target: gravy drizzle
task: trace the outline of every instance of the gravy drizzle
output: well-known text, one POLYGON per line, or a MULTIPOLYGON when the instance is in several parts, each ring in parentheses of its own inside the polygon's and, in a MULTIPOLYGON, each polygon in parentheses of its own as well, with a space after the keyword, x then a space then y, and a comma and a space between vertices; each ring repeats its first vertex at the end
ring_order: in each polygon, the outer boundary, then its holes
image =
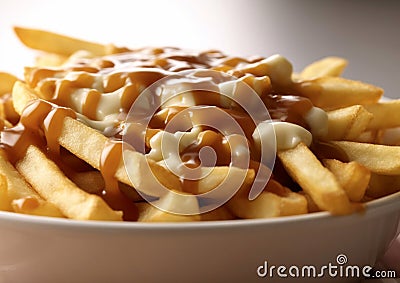
POLYGON ((122 160, 122 149, 123 145, 122 141, 120 141, 109 139, 106 143, 104 147, 101 155, 100 164, 100 171, 104 179, 105 183, 105 189, 101 193, 102 198, 109 204, 111 208, 115 210, 119 210, 123 211, 123 219, 127 221, 135 221, 138 216, 138 212, 135 206, 132 201, 121 192, 118 185, 118 181, 115 177, 118 168, 122 160))
MULTIPOLYGON (((92 59, 78 59, 58 68, 25 68, 25 79, 29 86, 37 91, 46 101, 38 99, 29 104, 22 113, 18 124, 1 132, 1 147, 5 149, 11 161, 15 163, 24 156, 29 145, 33 144, 54 155, 59 155, 60 151, 58 140, 62 130, 61 126, 65 117, 77 118, 76 111, 91 120, 100 121, 98 111, 101 105, 108 105, 105 95, 118 99, 120 107, 116 109, 120 117, 125 117, 137 97, 144 89, 160 79, 182 70, 197 69, 217 70, 233 74, 253 87, 269 110, 272 119, 294 123, 306 128, 310 128, 304 117, 313 106, 307 98, 294 95, 272 87, 269 78, 265 76, 258 76, 261 67, 256 64, 266 59, 261 57, 245 58, 229 57, 218 51, 212 50, 198 53, 184 51, 177 48, 167 47, 163 48, 145 48, 134 50, 121 49, 120 53, 92 59)), ((111 208, 124 211, 123 220, 137 220, 138 214, 135 205, 119 189, 115 174, 122 159, 122 134, 118 131, 115 135, 111 136, 102 151, 100 162, 100 170, 105 182, 105 188, 101 195, 111 208)), ((189 167, 194 168, 200 164, 199 153, 204 146, 212 147, 217 154, 217 165, 229 166, 231 153, 227 140, 214 129, 202 127, 202 132, 181 153, 181 161, 189 167)), ((220 108, 234 118, 242 128, 251 149, 253 145, 252 134, 257 125, 242 109, 223 107, 219 96, 212 92, 192 91, 192 95, 196 105, 211 105, 220 108)), ((149 140, 158 132, 165 129, 170 120, 181 111, 187 109, 186 105, 171 105, 159 110, 151 119, 146 137, 146 144, 149 148, 149 140)), ((193 191, 190 186, 196 187, 195 182, 182 179, 182 186, 189 191, 193 191)), ((252 154, 250 168, 259 162, 258 157, 252 154)), ((189 79, 183 83, 195 86, 196 82, 189 79)), ((122 121, 115 121, 116 128, 122 121)))
POLYGON ((53 154, 59 154, 59 145, 58 140, 61 133, 61 125, 65 117, 77 118, 75 112, 67 108, 60 107, 43 100, 35 100, 28 105, 24 110, 21 115, 19 123, 15 126, 11 128, 5 128, 1 133, 1 142, 0 146, 6 151, 9 158, 12 163, 15 163, 19 160, 24 157, 27 150, 30 145, 33 144, 45 151, 48 151, 53 154))

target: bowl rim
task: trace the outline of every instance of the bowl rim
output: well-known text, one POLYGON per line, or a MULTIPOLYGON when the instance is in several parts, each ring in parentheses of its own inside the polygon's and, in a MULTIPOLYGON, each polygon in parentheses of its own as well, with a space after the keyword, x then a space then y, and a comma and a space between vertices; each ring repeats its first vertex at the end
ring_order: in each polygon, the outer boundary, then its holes
POLYGON ((326 211, 310 213, 299 215, 274 217, 270 218, 254 219, 244 219, 205 221, 181 222, 124 222, 108 221, 86 220, 78 220, 61 218, 42 216, 29 215, 12 212, 0 211, 0 226, 6 222, 13 225, 36 226, 44 226, 63 229, 97 230, 106 231, 129 230, 138 231, 143 230, 147 231, 152 230, 162 231, 171 230, 198 230, 236 228, 255 227, 260 226, 267 227, 265 226, 287 225, 287 223, 310 223, 317 220, 330 221, 351 221, 356 219, 367 218, 379 212, 390 213, 396 211, 400 212, 400 190, 398 192, 367 202, 363 211, 341 216, 335 216, 326 211))

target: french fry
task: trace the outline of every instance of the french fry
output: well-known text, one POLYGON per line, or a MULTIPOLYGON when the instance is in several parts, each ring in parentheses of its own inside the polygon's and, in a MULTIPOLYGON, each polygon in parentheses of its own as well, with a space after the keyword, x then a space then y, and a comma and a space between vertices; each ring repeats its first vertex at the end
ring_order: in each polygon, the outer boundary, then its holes
POLYGON ((328 140, 353 140, 359 137, 366 129, 373 118, 373 114, 369 113, 363 106, 357 105, 339 109, 328 112, 328 133, 324 138, 328 140))
POLYGON ((19 114, 21 114, 26 105, 31 101, 39 98, 25 83, 18 81, 14 84, 12 91, 13 104, 15 111, 19 114))
POLYGON ((311 80, 317 78, 329 76, 336 77, 340 76, 348 64, 348 61, 342 58, 338 57, 326 57, 322 59, 312 63, 304 68, 300 74, 300 78, 306 80, 311 80))
POLYGON ((244 185, 241 189, 227 204, 227 206, 231 212, 233 214, 240 218, 262 218, 284 216, 303 214, 308 212, 307 207, 307 200, 303 195, 293 192, 289 189, 283 186, 276 181, 271 179, 262 193, 254 200, 249 200, 248 197, 249 185, 244 185))
POLYGON ((57 54, 50 53, 46 53, 38 55, 35 60, 35 65, 38 67, 55 67, 60 66, 66 62, 68 58, 67 56, 57 54))
POLYGON ((396 127, 400 127, 400 100, 395 100, 391 101, 383 102, 367 105, 364 106, 368 112, 372 113, 373 118, 367 127, 367 130, 376 130, 396 127))
MULTIPOLYGON (((243 181, 242 185, 240 190, 245 190, 244 188, 248 189, 254 180, 255 174, 254 170, 250 169, 242 169, 234 167, 222 166, 218 166, 211 169, 204 167, 201 169, 206 170, 211 170, 204 178, 197 180, 195 186, 189 187, 190 193, 195 194, 201 194, 206 193, 213 190, 219 186, 223 182, 229 182, 231 181, 226 179, 239 175, 244 177, 244 179, 238 181, 243 181)), ((232 184, 232 188, 237 184, 232 184)))
MULTIPOLYGON (((115 175, 116 178, 122 182, 130 185, 139 191, 150 196, 159 196, 159 188, 172 190, 178 192, 182 192, 182 185, 177 176, 170 171, 153 160, 140 153, 131 150, 127 150, 123 152, 125 163, 125 167, 122 161, 115 175), (128 178, 127 171, 129 171, 129 176, 128 178)), ((164 193, 168 190, 164 190, 160 193, 164 193)))
POLYGON ((139 211, 139 215, 138 222, 186 222, 199 221, 201 220, 199 216, 185 215, 174 214, 163 211, 146 202, 139 202, 141 203, 137 203, 137 206, 139 211))
POLYGON ((344 163, 334 159, 323 160, 324 165, 334 174, 338 181, 345 191, 350 200, 354 202, 360 202, 364 196, 364 195, 369 183, 371 173, 368 169, 358 163, 353 161, 348 163, 344 163))
MULTIPOLYGON (((100 159, 104 146, 108 139, 104 135, 74 119, 66 117, 62 126, 62 130, 59 139, 59 144, 68 150, 97 169, 100 169, 100 159)), ((177 176, 176 176, 166 169, 152 160, 148 160, 143 154, 131 151, 126 153, 130 156, 126 158, 136 165, 128 167, 138 173, 131 173, 128 175, 122 159, 114 176, 121 182, 134 187, 139 190, 146 192, 147 190, 147 179, 143 177, 143 167, 139 166, 140 163, 143 166, 150 166, 151 171, 160 183, 166 187, 180 191, 181 184, 177 176), (136 180, 131 180, 129 176, 134 176, 136 180)))
POLYGON ((64 217, 60 212, 60 210, 56 207, 52 205, 51 206, 42 204, 46 204, 46 201, 37 198, 31 197, 23 197, 25 198, 16 199, 12 200, 11 205, 13 211, 18 213, 34 215, 40 216, 63 217, 64 217))
POLYGON ((10 211, 12 210, 11 205, 8 194, 8 185, 6 176, 2 174, 0 174, 0 210, 5 211, 10 211))
POLYGON ((5 94, 11 93, 13 86, 16 81, 18 81, 18 78, 11 74, 3 72, 0 72, 0 96, 4 95, 5 94))
POLYGON ((102 198, 96 195, 88 194, 79 188, 63 174, 63 172, 36 147, 31 145, 28 148, 25 156, 16 163, 16 168, 44 199, 50 201, 59 208, 62 213, 69 218, 81 220, 122 220, 122 213, 118 211, 114 211, 106 204, 102 198))
POLYGON ((0 125, 2 129, 5 125, 5 121, 7 121, 6 113, 5 112, 4 106, 0 101, 0 125))
POLYGON ((286 188, 288 191, 286 196, 282 196, 281 199, 281 216, 287 216, 304 214, 308 212, 308 204, 306 198, 300 194, 296 192, 293 192, 286 188))
POLYGON ((226 177, 228 173, 229 168, 224 166, 224 167, 205 168, 201 168, 201 169, 206 170, 211 170, 206 177, 199 179, 201 180, 196 181, 196 183, 191 186, 189 185, 184 188, 185 191, 194 194, 201 194, 206 193, 213 190, 214 189, 223 182, 226 177))
POLYGON ((295 215, 307 213, 307 201, 305 197, 297 193, 291 191, 287 188, 287 194, 283 197, 272 192, 264 191, 255 199, 251 201, 243 196, 235 196, 229 201, 227 205, 230 211, 239 218, 251 219, 256 218, 265 218, 283 216, 295 215))
MULTIPOLYGON (((11 211, 24 214, 36 215, 40 216, 63 217, 63 216, 57 208, 51 204, 47 203, 41 199, 35 193, 29 192, 33 196, 25 196, 21 198, 10 199, 9 195, 7 178, 4 174, 0 174, 0 210, 7 211, 11 211)), ((16 188, 11 187, 10 190, 12 193, 12 195, 16 195, 11 191, 16 188)), ((3 161, 1 165, 4 165, 3 161)), ((9 166, 8 164, 4 166, 9 166)))
POLYGON ((310 99, 315 106, 328 110, 330 110, 361 104, 369 104, 378 102, 383 93, 382 89, 378 87, 358 81, 350 80, 339 77, 323 77, 312 80, 296 83, 295 88, 301 95, 310 99))
POLYGON ((185 199, 184 201, 177 195, 171 193, 167 193, 163 198, 154 203, 157 204, 157 208, 151 204, 144 202, 137 204, 139 211, 139 222, 179 222, 198 221, 202 220, 200 214, 189 215, 177 214, 173 214, 166 211, 168 211, 175 210, 177 206, 184 212, 186 208, 189 211, 199 211, 199 207, 198 202, 195 196, 185 195, 185 199), (165 211, 161 210, 158 207, 163 207, 165 211))
MULTIPOLYGON (((105 184, 104 179, 99 171, 86 171, 84 172, 72 172, 71 174, 67 174, 67 177, 71 179, 76 185, 85 191, 92 194, 98 194, 102 192, 105 188, 105 184)), ((133 201, 143 201, 142 197, 138 194, 136 190, 129 186, 123 183, 119 183, 119 189, 127 196, 133 201)))
POLYGON ((262 192, 257 198, 251 201, 244 197, 235 197, 230 200, 227 205, 231 213, 240 218, 261 218, 276 217, 280 216, 280 206, 281 204, 280 199, 282 198, 275 194, 268 192, 262 192))
POLYGON ((285 187, 283 187, 284 191, 284 195, 280 195, 280 202, 281 200, 280 209, 280 215, 282 216, 286 216, 304 214, 308 212, 308 204, 306 198, 302 195, 296 192, 294 192, 289 189, 285 187))
POLYGON ((355 210, 351 204, 345 192, 338 182, 333 173, 323 166, 307 146, 300 142, 295 148, 278 152, 278 156, 289 174, 303 189, 310 196, 320 209, 328 211, 336 215, 340 215, 347 214, 355 210))
POLYGON ((347 156, 350 161, 356 161, 370 170, 375 173, 389 175, 400 175, 400 146, 392 146, 375 144, 363 143, 344 141, 332 141, 331 143, 335 146, 339 147, 347 156))
POLYGON ((303 191, 300 191, 299 194, 303 195, 307 201, 307 209, 309 213, 316 212, 320 212, 321 210, 315 203, 311 197, 303 191))
POLYGON ((40 30, 20 27, 15 27, 14 30, 19 39, 28 47, 42 51, 53 53, 65 56, 69 56, 77 51, 82 50, 86 50, 93 54, 99 56, 109 54, 113 52, 113 47, 111 46, 96 43, 78 39, 70 37, 47 31, 40 30))
POLYGON ((353 139, 352 141, 356 142, 367 143, 378 143, 380 133, 378 132, 380 131, 365 131, 358 136, 358 137, 353 139))
MULTIPOLYGON (((66 117, 62 125, 59 126, 62 128, 59 140, 59 144, 81 159, 85 161, 96 169, 100 169, 100 159, 104 146, 109 139, 97 131, 72 118, 66 117)), ((143 166, 150 166, 151 170, 161 184, 168 188, 177 190, 181 190, 181 184, 177 176, 176 176, 166 169, 152 160, 147 160, 145 156, 137 152, 131 152, 129 158, 135 164, 143 164, 143 166)), ((14 106, 17 112, 21 113, 26 104, 30 101, 39 98, 27 85, 17 82, 13 89, 14 106)), ((138 172, 138 174, 130 174, 130 176, 135 176, 136 180, 130 180, 127 174, 122 159, 115 176, 120 182, 130 185, 144 192, 147 190, 143 184, 147 183, 148 179, 142 177, 143 170, 138 172)), ((139 166, 131 166, 132 170, 138 170, 139 166)))
POLYGON ((226 205, 224 205, 205 213, 203 213, 200 215, 201 221, 206 221, 225 220, 232 220, 236 218, 229 210, 226 205))
POLYGON ((16 200, 21 200, 18 202, 13 204, 13 209, 14 211, 28 214, 37 215, 57 217, 63 217, 63 215, 59 209, 50 202, 43 200, 40 196, 25 180, 20 174, 13 166, 8 160, 3 150, 0 150, 0 174, 6 176, 7 186, 7 193, 10 204, 16 200), (36 202, 36 205, 30 209, 20 210, 18 204, 21 204, 23 199, 30 199, 30 203, 36 202))
POLYGON ((19 81, 18 78, 13 75, 8 73, 0 72, 0 114, 1 126, 12 127, 13 124, 17 123, 19 116, 13 108, 11 99, 10 95, 11 95, 14 83, 19 81))

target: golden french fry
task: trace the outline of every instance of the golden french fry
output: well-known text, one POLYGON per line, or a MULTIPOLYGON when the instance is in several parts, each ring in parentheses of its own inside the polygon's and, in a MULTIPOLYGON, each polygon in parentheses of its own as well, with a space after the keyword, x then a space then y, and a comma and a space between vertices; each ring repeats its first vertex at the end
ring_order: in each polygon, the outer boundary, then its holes
MULTIPOLYGON (((100 169, 100 159, 104 146, 109 139, 97 131, 70 117, 66 117, 60 126, 62 129, 59 138, 59 144, 81 159, 85 161, 96 169, 100 169)), ((147 183, 147 179, 143 177, 143 169, 137 164, 142 164, 142 166, 150 166, 152 172, 161 184, 168 188, 181 191, 181 183, 178 177, 165 168, 158 164, 154 161, 146 158, 144 155, 137 152, 129 152, 129 160, 136 166, 131 166, 132 170, 137 170, 135 174, 130 174, 130 176, 135 176, 136 180, 130 180, 127 174, 122 159, 114 176, 121 182, 134 187, 145 192, 147 189, 142 184, 147 183)), ((17 82, 13 89, 14 106, 17 112, 21 113, 26 104, 30 101, 39 98, 26 84, 17 82)))
POLYGON ((190 211, 199 211, 199 205, 197 200, 195 196, 185 195, 185 202, 176 195, 171 193, 167 193, 161 200, 155 201, 156 207, 151 204, 146 202, 138 203, 137 206, 139 210, 139 215, 138 222, 179 222, 198 221, 202 220, 200 214, 190 215, 173 214, 159 209, 157 207, 162 207, 168 211, 175 210, 175 206, 179 206, 183 211, 186 207, 190 211))
POLYGON ((2 129, 5 125, 5 121, 8 121, 5 119, 7 119, 4 107, 4 106, 0 101, 0 125, 2 129))
POLYGON ((307 213, 307 209, 306 200, 303 195, 294 192, 282 185, 277 181, 271 178, 268 182, 264 192, 270 192, 275 194, 281 197, 280 213, 282 216, 289 215, 293 215, 307 213))
POLYGON ((321 210, 325 210, 338 215, 347 214, 355 210, 351 204, 345 192, 338 182, 332 172, 325 168, 306 145, 300 142, 295 148, 278 152, 278 156, 289 174, 315 202, 321 210))
POLYGON ((0 119, 2 120, 1 124, 5 124, 1 126, 11 127, 12 125, 17 123, 19 119, 19 115, 15 111, 12 104, 11 95, 14 84, 19 81, 18 78, 8 73, 0 72, 0 119))
POLYGON ((249 200, 245 197, 235 197, 230 200, 227 205, 232 214, 240 218, 264 218, 275 217, 280 216, 281 197, 273 193, 267 192, 262 192, 257 198, 252 201, 249 200))
POLYGON ((298 82, 302 80, 302 78, 300 74, 301 73, 297 73, 293 72, 291 78, 293 82, 298 82))
POLYGON ((281 203, 280 207, 281 211, 281 216, 286 216, 304 214, 308 212, 308 204, 306 198, 300 194, 296 192, 293 192, 288 189, 284 187, 287 191, 285 195, 281 197, 281 203))
POLYGON ((307 213, 307 200, 303 195, 293 192, 289 189, 283 186, 273 179, 271 179, 264 190, 255 200, 248 200, 248 191, 250 185, 246 185, 241 188, 240 192, 235 195, 226 205, 233 214, 240 218, 264 218, 282 216, 295 215, 307 213))
POLYGON ((360 202, 364 196, 366 190, 368 186, 371 174, 369 170, 360 164, 353 161, 348 163, 344 163, 334 159, 328 159, 323 161, 324 165, 335 175, 340 185, 342 186, 350 200, 356 202, 360 202))
POLYGON ((328 112, 328 133, 324 138, 328 140, 352 140, 358 138, 365 130, 373 118, 373 114, 369 113, 363 106, 357 105, 339 109, 328 112))
POLYGON ((324 77, 306 81, 295 84, 295 88, 301 95, 309 98, 315 106, 328 110, 331 110, 356 105, 376 103, 381 97, 383 93, 382 89, 373 85, 357 81, 345 79, 340 77, 324 77))
POLYGON ((10 211, 12 210, 10 200, 8 194, 8 185, 6 176, 2 174, 0 174, 0 210, 5 211, 10 211))
POLYGON ((379 131, 366 131, 362 133, 358 136, 359 137, 353 139, 352 141, 364 143, 379 143, 377 142, 379 139, 379 131))
MULTIPOLYGON (((203 167, 202 169, 208 173, 205 177, 195 181, 195 184, 192 186, 186 186, 185 189, 187 189, 189 193, 196 194, 201 194, 206 193, 213 190, 219 186, 223 182, 228 182, 231 180, 227 180, 227 178, 238 175, 244 176, 244 179, 238 181, 243 181, 241 188, 242 191, 244 187, 248 188, 254 180, 255 174, 254 170, 250 169, 242 169, 234 167, 222 166, 218 166, 213 168, 209 168, 203 167), (210 170, 210 172, 207 171, 210 170)), ((235 183, 231 185, 236 185, 235 183)))
MULTIPOLYGON (((104 147, 108 139, 104 135, 74 119, 66 117, 62 126, 62 130, 59 139, 59 144, 68 150, 97 169, 100 169, 100 158, 104 147)), ((130 156, 126 158, 135 165, 130 167, 131 169, 136 170, 137 173, 132 173, 129 175, 137 178, 134 180, 130 180, 127 173, 122 159, 115 174, 115 176, 118 180, 128 185, 132 185, 137 189, 146 192, 147 190, 143 184, 148 182, 142 173, 144 172, 142 166, 148 166, 151 168, 151 172, 156 176, 158 181, 166 187, 171 189, 180 190, 181 183, 178 177, 154 161, 146 158, 143 154, 131 151, 126 153, 130 156)))
POLYGON ((240 218, 265 218, 282 216, 295 215, 307 213, 307 201, 305 197, 299 194, 286 189, 285 195, 279 195, 272 192, 264 191, 255 199, 251 201, 247 199, 244 195, 234 196, 227 204, 228 207, 232 214, 240 218))
POLYGON ((16 199, 12 200, 11 205, 14 212, 33 215, 41 216, 60 217, 64 217, 60 212, 60 211, 56 206, 52 205, 48 205, 49 203, 44 200, 33 197, 23 197, 25 198, 16 199))
POLYGON ((206 213, 203 213, 199 216, 201 217, 201 221, 205 221, 224 220, 230 220, 235 219, 235 217, 229 210, 226 205, 224 205, 222 206, 217 208, 210 211, 206 213))
POLYGON ((36 146, 29 146, 25 155, 22 159, 17 162, 16 168, 44 199, 50 201, 59 208, 62 213, 69 218, 83 220, 122 220, 122 213, 118 211, 113 211, 105 202, 102 198, 96 195, 89 194, 80 189, 71 181, 67 178, 54 162, 49 160, 36 146))
POLYGON ((35 65, 39 67, 55 67, 60 66, 66 62, 68 58, 68 57, 63 55, 50 53, 44 53, 46 54, 41 54, 35 58, 35 65))
POLYGON ((137 190, 150 196, 159 196, 159 190, 160 184, 163 188, 179 192, 182 192, 182 184, 179 179, 179 178, 166 168, 160 165, 153 160, 140 153, 131 150, 127 150, 123 152, 125 164, 121 163, 115 175, 118 180, 124 183, 131 185, 137 190), (129 176, 128 178, 127 171, 129 171, 129 176))
MULTIPOLYGON (((105 184, 104 179, 99 171, 87 171, 85 172, 72 172, 71 174, 67 174, 68 178, 69 178, 79 187, 85 191, 92 194, 98 194, 102 192, 105 188, 105 184)), ((142 197, 138 194, 136 190, 129 186, 123 183, 119 183, 119 189, 127 196, 133 201, 143 201, 142 197)))
POLYGON ((200 216, 196 215, 195 216, 187 215, 181 215, 169 213, 161 210, 146 202, 141 202, 136 204, 138 208, 139 212, 139 215, 138 222, 184 222, 199 221, 201 220, 200 216))
POLYGON ((16 81, 18 81, 18 78, 11 74, 3 72, 0 72, 0 96, 4 95, 5 94, 11 93, 13 86, 16 81))
POLYGON ((14 108, 17 113, 21 114, 26 105, 31 101, 39 98, 25 83, 18 81, 14 84, 12 91, 12 95, 14 108))
MULTIPOLYGON (((11 211, 19 213, 34 215, 43 216, 59 217, 63 217, 59 210, 54 206, 48 203, 41 199, 33 193, 32 196, 27 196, 17 199, 10 199, 8 192, 8 185, 7 178, 4 174, 0 174, 0 210, 7 211, 11 211)), ((14 189, 11 187, 10 191, 14 189)))
POLYGON ((307 202, 307 209, 309 213, 316 212, 320 212, 321 210, 315 203, 312 198, 308 194, 303 191, 301 191, 298 193, 302 195, 306 198, 307 202))
MULTIPOLYGON (((211 171, 205 178, 201 178, 200 180, 193 181, 191 184, 184 187, 183 190, 190 193, 195 194, 200 194, 208 192, 214 189, 223 182, 226 177, 228 173, 229 167, 223 166, 225 167, 217 167, 210 169, 211 171)), ((204 168, 200 168, 204 170, 206 169, 204 168)))
POLYGON ((368 188, 367 187, 366 195, 373 198, 377 198, 381 197, 400 191, 400 175, 382 175, 374 173, 372 173, 371 176, 368 188))
POLYGON ((338 57, 326 57, 322 59, 312 63, 304 68, 300 74, 300 78, 305 80, 309 80, 322 77, 328 76, 337 77, 341 75, 345 68, 348 64, 348 61, 342 58, 338 57))
POLYGON ((20 27, 14 27, 14 31, 23 44, 30 48, 38 50, 61 55, 68 56, 74 53, 79 50, 86 50, 90 52, 95 55, 100 55, 98 56, 109 54, 113 47, 105 45, 87 41, 74 38, 70 37, 47 31, 40 30, 20 27))
POLYGON ((43 216, 63 218, 65 217, 56 206, 49 202, 45 200, 32 197, 23 197, 25 198, 15 199, 11 201, 11 206, 13 211, 19 213, 32 215, 43 216))
POLYGON ((388 128, 399 127, 400 125, 400 100, 392 100, 394 101, 382 102, 374 104, 364 105, 367 111, 373 114, 373 117, 371 121, 367 126, 367 130, 375 130, 388 128))
POLYGON ((347 156, 350 161, 355 161, 361 164, 370 170, 375 173, 389 175, 400 175, 400 146, 392 146, 375 144, 363 143, 344 141, 332 141, 331 143, 341 149, 347 156))
POLYGON ((7 183, 7 192, 9 200, 11 203, 15 200, 27 199, 31 199, 31 203, 36 201, 37 205, 29 210, 20 211, 18 204, 21 204, 22 201, 13 204, 14 211, 24 213, 35 215, 39 215, 57 217, 64 217, 60 211, 55 205, 50 202, 43 200, 39 195, 25 180, 20 174, 13 166, 8 160, 3 150, 0 150, 0 173, 6 177, 7 183))

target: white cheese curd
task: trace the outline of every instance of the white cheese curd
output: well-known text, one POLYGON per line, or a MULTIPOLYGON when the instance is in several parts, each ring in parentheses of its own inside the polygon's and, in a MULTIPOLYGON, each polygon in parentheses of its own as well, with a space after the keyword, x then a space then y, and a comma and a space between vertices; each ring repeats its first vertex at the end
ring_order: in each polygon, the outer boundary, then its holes
POLYGON ((306 114, 304 117, 305 121, 307 122, 311 129, 311 132, 314 136, 318 137, 322 137, 326 135, 328 131, 328 118, 327 113, 323 110, 317 107, 312 107, 306 114))
POLYGON ((252 136, 259 151, 264 152, 269 152, 274 149, 276 149, 276 151, 294 148, 296 146, 301 142, 305 143, 308 147, 312 141, 312 134, 301 126, 292 123, 284 122, 264 121, 258 124, 252 136))

